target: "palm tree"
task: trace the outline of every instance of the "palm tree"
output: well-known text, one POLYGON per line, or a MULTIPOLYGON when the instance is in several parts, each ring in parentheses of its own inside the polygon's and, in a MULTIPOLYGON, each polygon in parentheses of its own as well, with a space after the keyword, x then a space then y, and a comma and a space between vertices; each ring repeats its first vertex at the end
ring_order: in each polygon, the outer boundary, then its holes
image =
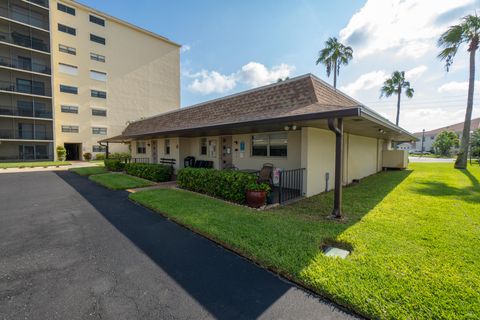
POLYGON ((333 69, 334 81, 333 85, 336 89, 337 75, 339 75, 340 67, 342 65, 347 65, 349 61, 353 58, 353 50, 350 46, 346 46, 338 42, 337 38, 331 36, 325 43, 325 48, 319 52, 319 56, 316 62, 317 65, 321 63, 326 66, 327 75, 329 78, 333 69))
POLYGON ((414 93, 414 89, 410 87, 410 82, 406 81, 405 76, 405 71, 396 71, 392 73, 391 78, 387 79, 381 89, 381 97, 386 96, 384 97, 389 97, 395 94, 397 95, 397 107, 396 124, 398 127, 399 123, 400 109, 401 95, 404 89, 407 97, 412 98, 414 93))
POLYGON ((475 55, 479 45, 479 40, 480 18, 476 15, 468 15, 463 17, 460 24, 452 26, 444 33, 441 36, 438 41, 438 46, 443 49, 438 56, 441 60, 445 60, 447 73, 453 63, 453 59, 462 44, 467 44, 470 59, 469 68, 469 81, 467 105, 463 130, 460 148, 455 164, 455 168, 465 169, 467 165, 468 147, 469 146, 471 121, 473 105, 475 72, 475 55))

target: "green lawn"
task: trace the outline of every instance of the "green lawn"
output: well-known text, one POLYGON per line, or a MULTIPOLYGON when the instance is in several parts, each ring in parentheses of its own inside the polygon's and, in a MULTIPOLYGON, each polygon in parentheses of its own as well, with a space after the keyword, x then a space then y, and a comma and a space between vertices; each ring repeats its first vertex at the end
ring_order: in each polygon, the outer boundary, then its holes
POLYGON ((0 161, 0 168, 21 168, 26 167, 24 168, 37 167, 60 166, 62 166, 70 165, 70 163, 68 162, 56 161, 45 161, 43 162, 23 162, 5 163, 1 163, 0 161))
POLYGON ((130 194, 131 198, 225 244, 266 267, 292 278, 319 293, 367 317, 390 319, 469 319, 480 318, 480 166, 471 167, 468 171, 454 170, 452 163, 412 163, 408 171, 391 171, 366 178, 358 185, 346 188, 344 192, 344 211, 348 218, 345 224, 325 220, 332 207, 332 193, 318 196, 284 207, 264 212, 260 212, 180 190, 159 189, 130 194), (344 260, 324 256, 320 249, 322 244, 335 241, 353 249, 352 254, 344 260))
POLYGON ((137 188, 149 186, 156 184, 151 181, 136 177, 121 173, 105 173, 103 174, 98 174, 89 176, 89 179, 106 187, 110 189, 120 190, 123 189, 137 188))
POLYGON ((108 171, 105 167, 101 166, 95 166, 91 167, 73 168, 69 169, 69 171, 70 171, 83 176, 88 176, 92 175, 97 174, 107 173, 108 171))

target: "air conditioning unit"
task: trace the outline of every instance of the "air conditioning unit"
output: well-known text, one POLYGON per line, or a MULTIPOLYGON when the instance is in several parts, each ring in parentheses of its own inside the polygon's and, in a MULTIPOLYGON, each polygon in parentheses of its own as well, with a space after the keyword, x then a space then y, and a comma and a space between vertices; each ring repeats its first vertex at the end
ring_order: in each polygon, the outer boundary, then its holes
POLYGON ((384 150, 382 154, 383 158, 382 162, 382 166, 383 168, 387 168, 406 169, 408 165, 408 151, 406 150, 384 150))

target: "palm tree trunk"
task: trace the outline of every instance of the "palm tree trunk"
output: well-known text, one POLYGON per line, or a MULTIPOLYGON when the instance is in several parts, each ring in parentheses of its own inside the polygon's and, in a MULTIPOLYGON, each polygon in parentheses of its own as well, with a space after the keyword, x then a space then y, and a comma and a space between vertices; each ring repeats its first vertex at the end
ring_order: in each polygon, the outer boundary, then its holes
POLYGON ((400 108, 401 97, 402 89, 401 91, 401 86, 399 86, 398 90, 397 107, 396 123, 397 127, 399 124, 400 108))
POLYGON ((471 121, 473 105, 474 87, 475 77, 475 56, 479 40, 476 36, 471 42, 469 50, 470 54, 469 77, 469 81, 468 96, 467 105, 463 130, 460 148, 454 167, 458 169, 466 169, 467 165, 468 152, 470 139, 470 133, 471 121))
POLYGON ((337 62, 335 59, 334 66, 334 85, 333 83, 334 88, 336 88, 337 78, 337 62))

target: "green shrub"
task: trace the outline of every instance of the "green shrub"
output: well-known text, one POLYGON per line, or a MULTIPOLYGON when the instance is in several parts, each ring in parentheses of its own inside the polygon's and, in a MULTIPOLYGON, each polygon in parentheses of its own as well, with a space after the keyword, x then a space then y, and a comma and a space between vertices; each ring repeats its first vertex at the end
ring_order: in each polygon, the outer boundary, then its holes
POLYGON ((98 160, 104 160, 106 158, 105 153, 99 153, 95 155, 95 159, 98 160))
POLYGON ((125 171, 129 174, 135 176, 152 181, 161 182, 170 181, 174 169, 170 166, 159 164, 132 163, 125 164, 125 171))
POLYGON ((118 153, 117 151, 117 153, 113 153, 109 154, 109 159, 114 159, 123 160, 123 161, 131 159, 131 154, 127 152, 118 153))
POLYGON ((83 156, 86 161, 90 161, 92 158, 92 154, 89 152, 87 152, 83 154, 83 156))
POLYGON ((255 182, 248 184, 247 187, 246 187, 248 191, 263 191, 267 192, 267 194, 271 191, 271 187, 266 183, 261 183, 255 182))
POLYGON ((67 152, 64 146, 57 146, 56 150, 57 156, 58 161, 65 161, 66 159, 67 152))
POLYGON ((255 183, 258 178, 254 175, 237 171, 225 170, 221 170, 197 168, 186 168, 179 170, 176 183, 182 188, 239 203, 246 203, 245 195, 247 188, 250 184, 255 183))
POLYGON ((118 172, 123 171, 125 167, 125 163, 123 161, 116 159, 105 159, 104 162, 105 167, 110 171, 113 171, 118 172))

